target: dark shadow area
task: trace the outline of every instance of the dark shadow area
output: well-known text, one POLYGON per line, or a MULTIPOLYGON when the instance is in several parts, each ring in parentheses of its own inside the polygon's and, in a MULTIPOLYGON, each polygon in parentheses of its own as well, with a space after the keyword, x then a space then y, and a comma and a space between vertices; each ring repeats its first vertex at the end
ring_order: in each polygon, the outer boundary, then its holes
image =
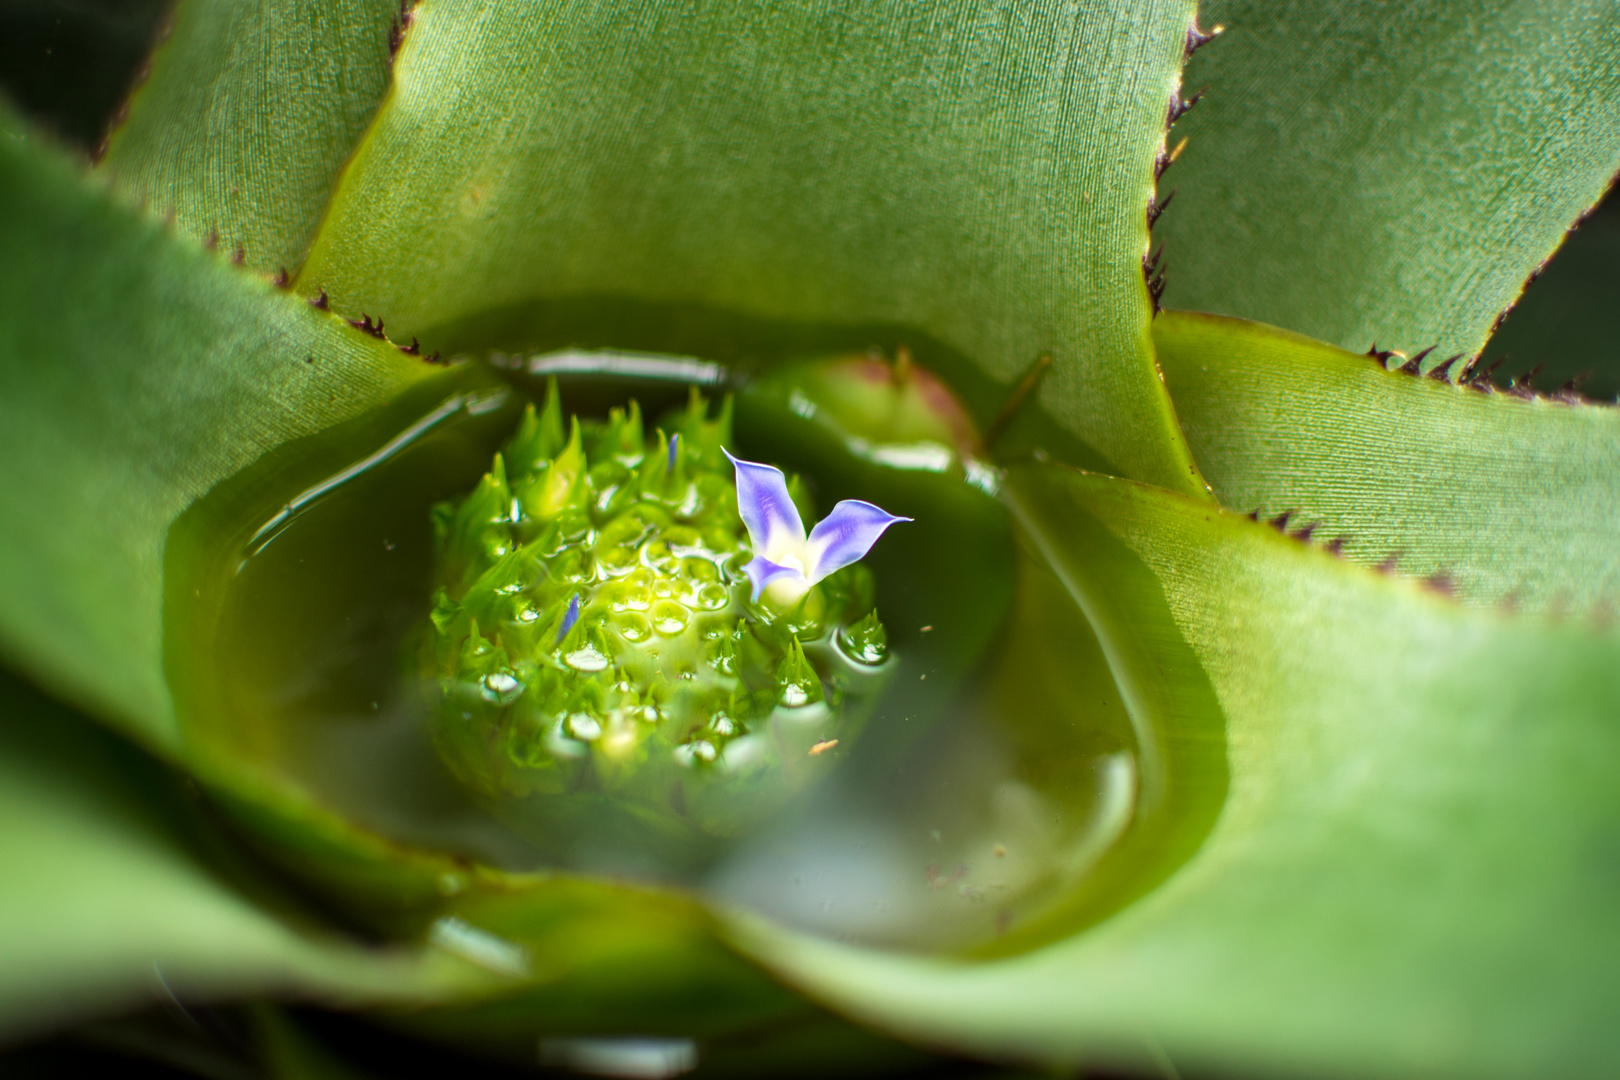
POLYGON ((1483 354, 1489 362, 1506 356, 1495 381, 1502 386, 1512 377, 1540 366, 1541 370, 1530 382, 1537 391, 1554 392, 1584 373, 1591 373, 1578 387, 1587 397, 1612 401, 1620 394, 1620 198, 1612 192, 1579 227, 1572 231, 1488 343, 1483 354))
MULTIPOLYGON (((505 1080, 523 1077, 556 1078, 597 1075, 656 1076, 659 1072, 603 1072, 541 1064, 542 1051, 531 1066, 476 1061, 439 1046, 408 1039, 354 1016, 312 1009, 267 1013, 250 1006, 155 1008, 0 1052, 0 1075, 17 1080, 54 1080, 69 1076, 114 1076, 131 1080, 267 1080, 296 1075, 316 1075, 349 1080, 455 1076, 478 1080, 505 1080)), ((897 1080, 1032 1080, 1073 1076, 1076 1080, 1157 1080, 1153 1074, 1028 1070, 930 1054, 893 1043, 825 1015, 810 1017, 799 1032, 772 1032, 760 1043, 700 1047, 695 1068, 671 1074, 702 1078, 829 1075, 897 1080), (852 1051, 868 1054, 869 1067, 853 1062, 846 1054, 852 1051), (830 1052, 820 1073, 811 1059, 830 1052)))
POLYGON ((170 0, 0 0, 0 91, 31 120, 87 153, 95 150, 138 77, 170 6, 170 0))
MULTIPOLYGON (((983 432, 996 423, 998 410, 1011 399, 1016 378, 1003 383, 964 355, 914 327, 885 324, 814 323, 758 317, 691 302, 650 301, 631 297, 591 294, 521 301, 421 329, 423 347, 449 355, 496 355, 497 366, 521 368, 520 358, 557 350, 607 348, 688 356, 722 364, 747 377, 748 373, 816 356, 877 350, 890 356, 903 347, 923 366, 941 376, 970 410, 983 432)), ((1056 460, 1095 472, 1119 475, 1123 472, 1093 447, 1063 428, 1031 395, 998 431, 993 457, 1002 464, 1026 460, 1036 448, 1056 460)))

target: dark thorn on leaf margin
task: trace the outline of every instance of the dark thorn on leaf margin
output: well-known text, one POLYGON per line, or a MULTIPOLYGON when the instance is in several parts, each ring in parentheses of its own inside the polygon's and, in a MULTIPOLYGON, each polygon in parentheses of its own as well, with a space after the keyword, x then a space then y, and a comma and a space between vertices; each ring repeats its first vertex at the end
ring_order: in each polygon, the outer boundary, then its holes
POLYGON ((1179 94, 1173 93, 1170 99, 1166 117, 1166 127, 1171 126, 1195 106, 1201 100, 1204 91, 1200 90, 1189 98, 1183 99, 1179 94))
POLYGON ((1443 570, 1435 573, 1425 578, 1423 583, 1425 587, 1444 596, 1455 597, 1456 586, 1449 573, 1443 570))
POLYGON ((401 0, 398 12, 391 23, 388 38, 389 59, 391 63, 396 59, 414 19, 414 3, 410 0, 401 0))
POLYGON ((1173 190, 1161 200, 1155 197, 1149 201, 1146 215, 1148 227, 1150 231, 1158 219, 1171 203, 1177 192, 1177 188, 1173 190))
POLYGON ((377 339, 386 339, 383 322, 380 318, 373 323, 369 315, 363 314, 359 320, 345 318, 349 325, 377 339))

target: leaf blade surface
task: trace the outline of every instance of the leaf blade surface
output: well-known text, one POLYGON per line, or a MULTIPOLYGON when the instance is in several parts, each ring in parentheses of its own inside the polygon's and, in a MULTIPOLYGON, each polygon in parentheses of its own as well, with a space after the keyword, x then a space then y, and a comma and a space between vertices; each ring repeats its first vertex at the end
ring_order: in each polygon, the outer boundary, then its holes
POLYGON ((822 2, 772 6, 649 4, 631 11, 584 0, 533 9, 444 1, 422 5, 396 69, 396 89, 348 171, 299 283, 440 348, 457 346, 434 332, 490 308, 596 298, 703 306, 796 325, 897 325, 934 336, 1007 386, 1044 351, 1057 360, 1041 397, 1054 416, 1121 470, 1182 490, 1201 491, 1153 368, 1142 272, 1152 161, 1162 139, 1163 111, 1177 82, 1189 9, 1186 3, 1041 5, 1019 8, 960 0, 919 5, 822 2))
POLYGON ((8 471, 0 501, 0 655, 50 688, 153 746, 176 748, 178 737, 162 666, 162 554, 168 524, 209 487, 277 446, 373 407, 433 370, 213 256, 124 210, 22 135, 0 135, 0 321, 0 455, 8 471))
POLYGON ((158 216, 173 215, 180 231, 200 240, 214 233, 225 252, 241 251, 246 264, 266 272, 295 271, 306 255, 341 169, 365 131, 389 84, 391 34, 400 33, 401 6, 393 0, 341 0, 317 5, 293 2, 210 3, 193 0, 178 5, 168 37, 152 61, 148 78, 132 97, 125 122, 111 135, 102 167, 123 194, 147 205, 158 216))
POLYGON ((0 1032, 11 1040, 96 1014, 106 1015, 148 1004, 269 993, 315 998, 334 1004, 359 1002, 426 1003, 487 982, 449 956, 414 947, 367 948, 334 934, 302 931, 228 885, 173 829, 170 816, 197 808, 176 806, 173 776, 12 676, 0 673, 0 854, 8 870, 8 884, 0 893, 0 1032))
POLYGON ((1611 406, 1485 393, 1386 369, 1377 361, 1256 323, 1168 311, 1154 325, 1161 363, 1200 466, 1224 505, 1270 518, 1290 511, 1290 529, 1317 524, 1316 542, 1342 536, 1348 557, 1373 566, 1393 557, 1398 572, 1421 577, 1439 576, 1468 600, 1602 617, 1620 599, 1620 411, 1611 406))
POLYGON ((1612 5, 1578 0, 1525 4, 1502 1, 1462 5, 1433 0, 1393 8, 1367 0, 1322 3, 1233 0, 1202 5, 1201 21, 1228 29, 1189 64, 1188 85, 1206 96, 1174 133, 1191 141, 1164 183, 1180 190, 1175 205, 1156 227, 1171 265, 1166 304, 1265 321, 1360 352, 1375 344, 1412 354, 1433 344, 1439 356, 1480 351, 1498 315, 1517 298, 1527 278, 1556 248, 1570 224, 1599 198, 1620 166, 1620 18, 1612 5))
POLYGON ((1620 939, 1608 914, 1620 883, 1610 868, 1616 750, 1617 645, 1613 635, 1478 612, 1362 569, 1236 516, 1124 481, 1031 468, 1010 476, 1012 496, 1026 522, 1103 604, 1167 610, 1200 660, 1225 713, 1230 790, 1220 818, 1201 849, 1160 888, 1110 920, 1055 945, 995 963, 967 964, 883 954, 783 935, 742 920, 734 929, 740 943, 812 995, 893 1033, 984 1053, 1161 1070, 1166 1059, 1185 1067, 1378 1076, 1520 1076, 1549 1068, 1570 1075, 1605 1075, 1620 1051, 1597 1003, 1612 998, 1620 939), (1139 559, 1133 572, 1085 577, 1088 562, 1122 569, 1121 550, 1139 559))

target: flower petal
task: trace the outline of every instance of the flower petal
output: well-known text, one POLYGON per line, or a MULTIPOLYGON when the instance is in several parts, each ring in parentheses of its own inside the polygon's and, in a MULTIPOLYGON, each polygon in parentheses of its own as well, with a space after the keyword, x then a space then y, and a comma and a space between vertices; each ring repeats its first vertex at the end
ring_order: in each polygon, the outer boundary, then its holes
POLYGON ((560 624, 556 640, 559 646, 578 621, 580 614, 580 597, 577 592, 572 598, 560 624))
POLYGON ((775 580, 785 577, 796 577, 802 580, 805 575, 795 567, 777 564, 761 556, 756 556, 743 568, 753 586, 751 601, 757 603, 765 588, 775 580))
POLYGON ((740 460, 725 451, 727 458, 734 464, 739 511, 748 530, 754 551, 762 554, 770 548, 775 538, 781 536, 796 546, 804 542, 805 532, 801 517, 789 494, 782 471, 772 466, 740 460))
POLYGON ((859 500, 845 500, 838 503, 827 517, 817 524, 809 537, 808 548, 812 560, 807 570, 810 583, 815 584, 837 570, 863 558, 890 524, 898 522, 910 522, 911 518, 892 515, 873 504, 859 500))

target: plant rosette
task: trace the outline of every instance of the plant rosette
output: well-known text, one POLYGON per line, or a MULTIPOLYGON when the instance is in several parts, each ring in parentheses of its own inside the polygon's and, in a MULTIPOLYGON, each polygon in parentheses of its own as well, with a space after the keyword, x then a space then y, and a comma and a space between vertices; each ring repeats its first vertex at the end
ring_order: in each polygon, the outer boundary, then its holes
POLYGON ((1485 350, 1505 312, 1620 167, 1620 14, 1579 5, 1209 5, 1200 31, 1191 4, 1096 1, 1014 12, 990 3, 505 7, 437 0, 222 7, 184 0, 90 173, 22 119, 0 120, 0 495, 0 855, 0 1031, 49 1069, 75 1054, 217 1057, 260 1076, 492 1061, 611 1073, 905 1071, 951 1056, 1049 1067, 1396 1076, 1612 1075, 1618 1063, 1614 848, 1620 700, 1620 418, 1576 389, 1493 381, 1485 350), (229 1040, 163 1020, 175 1010, 224 1017, 229 1040))

